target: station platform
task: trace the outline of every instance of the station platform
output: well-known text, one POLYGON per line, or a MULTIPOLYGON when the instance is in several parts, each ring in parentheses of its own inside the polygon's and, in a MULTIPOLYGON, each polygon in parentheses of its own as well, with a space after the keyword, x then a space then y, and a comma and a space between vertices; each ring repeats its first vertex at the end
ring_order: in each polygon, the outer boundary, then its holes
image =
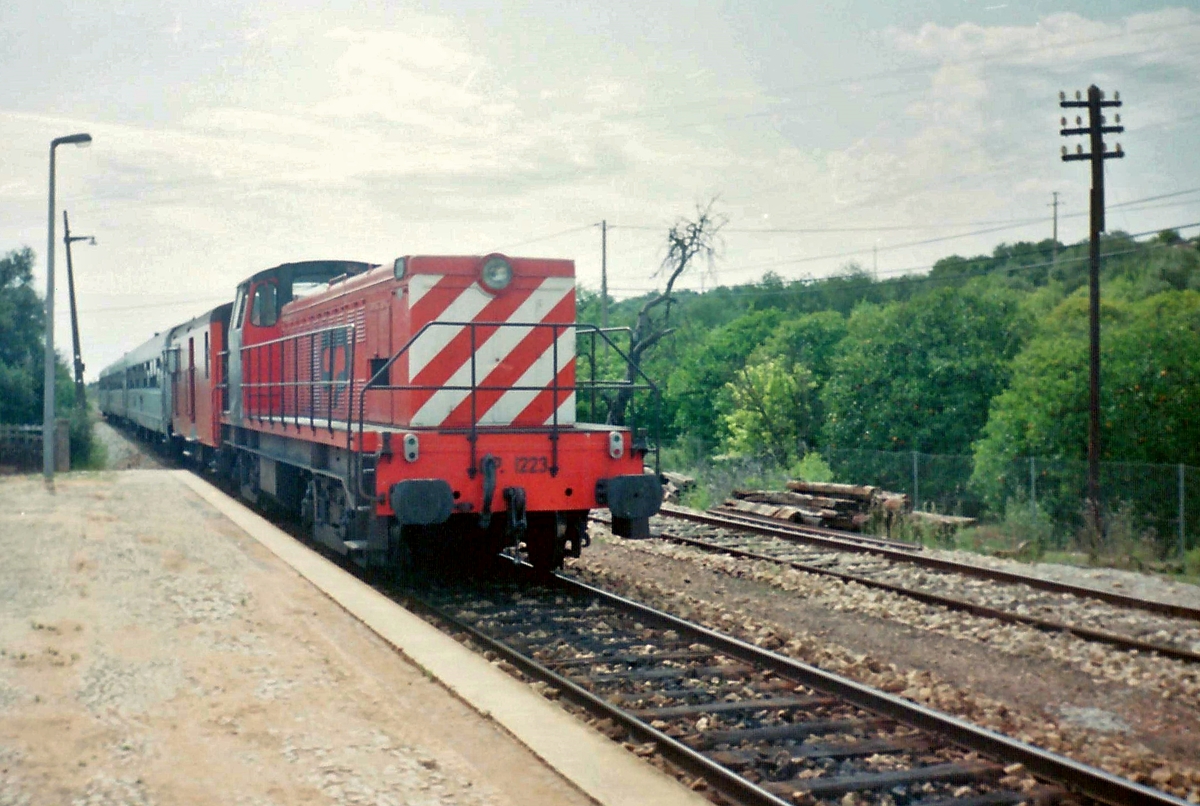
POLYGON ((181 470, 135 470, 61 475, 50 491, 39 476, 0 477, 0 803, 175 804, 614 804, 702 804, 710 802, 634 756, 198 478, 181 470))

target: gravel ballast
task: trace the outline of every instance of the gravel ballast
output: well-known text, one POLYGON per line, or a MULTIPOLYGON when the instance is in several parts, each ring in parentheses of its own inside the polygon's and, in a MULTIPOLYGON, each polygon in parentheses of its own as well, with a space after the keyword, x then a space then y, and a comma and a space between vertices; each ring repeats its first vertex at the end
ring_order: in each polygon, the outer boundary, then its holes
POLYGON ((728 633, 1094 765, 1200 803, 1200 678, 1195 664, 1138 655, 1018 625, 1007 625, 919 603, 904 597, 782 568, 774 564, 715 555, 659 541, 630 541, 613 538, 603 529, 593 526, 594 544, 572 568, 584 578, 728 633))

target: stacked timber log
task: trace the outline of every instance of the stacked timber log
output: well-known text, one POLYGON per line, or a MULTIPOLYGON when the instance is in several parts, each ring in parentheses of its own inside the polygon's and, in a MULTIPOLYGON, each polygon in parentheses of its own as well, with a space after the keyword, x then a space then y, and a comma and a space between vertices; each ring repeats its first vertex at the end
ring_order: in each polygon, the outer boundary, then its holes
POLYGON ((909 517, 916 528, 935 541, 948 542, 958 530, 966 527, 973 526, 977 523, 977 519, 968 517, 946 515, 919 511, 909 512, 909 517))
POLYGON ((873 518, 882 517, 889 523, 895 515, 911 512, 911 501, 906 494, 889 492, 873 486, 810 482, 795 480, 786 483, 787 491, 750 490, 738 489, 724 503, 725 508, 793 522, 851 531, 862 531, 873 518))
POLYGON ((696 483, 693 477, 664 470, 661 474, 661 479, 663 483, 663 501, 669 503, 680 503, 681 494, 694 488, 696 483))

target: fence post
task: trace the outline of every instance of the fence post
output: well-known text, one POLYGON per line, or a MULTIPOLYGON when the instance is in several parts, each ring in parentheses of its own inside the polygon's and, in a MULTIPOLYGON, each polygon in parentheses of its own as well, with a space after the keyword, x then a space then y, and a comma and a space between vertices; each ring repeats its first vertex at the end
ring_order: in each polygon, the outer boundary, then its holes
POLYGON ((55 425, 55 432, 53 436, 55 455, 55 472, 66 472, 70 470, 70 464, 71 460, 69 446, 69 421, 63 418, 59 418, 54 421, 55 425))
POLYGON ((913 493, 913 510, 919 510, 919 469, 918 452, 913 450, 912 455, 913 493))
POLYGON ((1185 518, 1185 465, 1181 463, 1177 467, 1178 483, 1178 511, 1179 521, 1178 528, 1179 550, 1181 560, 1185 559, 1186 553, 1185 518))
POLYGON ((1036 500, 1036 478, 1035 457, 1031 456, 1029 460, 1031 517, 1036 518, 1037 513, 1036 500))

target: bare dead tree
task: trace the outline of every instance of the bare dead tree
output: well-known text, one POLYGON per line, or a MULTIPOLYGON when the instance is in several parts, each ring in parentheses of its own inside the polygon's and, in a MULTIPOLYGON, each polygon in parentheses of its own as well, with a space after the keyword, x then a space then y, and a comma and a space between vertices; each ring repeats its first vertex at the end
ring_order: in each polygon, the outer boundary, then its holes
POLYGON ((670 324, 671 308, 675 301, 674 288, 679 278, 693 268, 698 257, 710 263, 720 247, 719 232, 727 221, 725 216, 715 213, 713 209, 717 200, 714 196, 706 204, 697 204, 695 218, 679 218, 667 233, 667 253, 654 277, 666 276, 665 288, 646 302, 639 311, 631 333, 625 376, 625 383, 618 391, 609 409, 607 420, 609 424, 623 425, 634 394, 633 386, 637 380, 637 370, 646 352, 676 330, 670 324))

